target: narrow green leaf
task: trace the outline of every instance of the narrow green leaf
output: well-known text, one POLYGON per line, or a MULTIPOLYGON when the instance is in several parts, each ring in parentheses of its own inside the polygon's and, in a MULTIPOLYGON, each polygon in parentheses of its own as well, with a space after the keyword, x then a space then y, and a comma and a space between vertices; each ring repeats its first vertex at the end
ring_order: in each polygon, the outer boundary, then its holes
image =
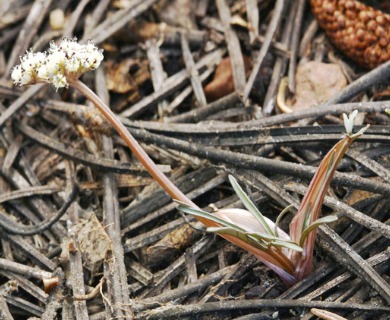
POLYGON ((278 234, 278 226, 281 220, 287 212, 288 213, 294 206, 292 205, 290 205, 288 206, 284 209, 281 211, 276 220, 274 229, 274 233, 276 236, 280 236, 278 234))
POLYGON ((271 242, 271 245, 279 247, 283 247, 289 249, 299 252, 302 252, 303 250, 304 249, 296 244, 296 243, 284 241, 276 240, 271 242))
POLYGON ((181 203, 178 208, 178 209, 184 213, 193 215, 201 217, 215 222, 221 226, 215 227, 209 227, 205 230, 222 235, 225 234, 234 236, 261 250, 265 251, 271 246, 284 247, 296 251, 302 251, 302 248, 298 247, 294 242, 282 239, 276 236, 265 233, 258 232, 256 233, 247 232, 246 230, 236 225, 226 221, 205 211, 198 209, 193 208, 184 203, 178 202, 181 203))
POLYGON ((264 233, 256 232, 248 232, 247 234, 257 239, 263 239, 269 241, 269 242, 278 240, 287 241, 289 240, 286 240, 282 239, 276 236, 269 235, 264 233))
POLYGON ((283 239, 275 236, 271 236, 260 233, 248 233, 248 236, 250 236, 256 239, 260 240, 260 239, 265 241, 266 240, 271 245, 279 246, 280 247, 284 247, 292 249, 296 251, 302 251, 302 248, 298 246, 295 242, 283 239))
MULTIPOLYGON (((348 118, 348 116, 344 113, 341 115, 343 116, 343 120, 346 131, 347 134, 350 135, 352 134, 353 126, 353 119, 351 124, 350 118, 348 118)), ((350 116, 351 118, 351 115, 350 116)))
POLYGON ((268 245, 266 242, 255 239, 248 235, 247 233, 239 231, 233 228, 225 227, 210 227, 205 230, 222 235, 224 234, 231 235, 240 239, 253 246, 254 247, 264 251, 268 249, 268 245))
POLYGON ((215 233, 222 233, 226 234, 228 233, 234 235, 238 234, 239 233, 243 235, 246 235, 246 232, 240 230, 236 228, 228 227, 209 227, 205 230, 208 232, 215 233))
POLYGON ((316 228, 318 228, 321 224, 330 223, 335 221, 339 218, 337 216, 331 215, 330 216, 326 216, 318 219, 313 222, 313 223, 303 230, 300 241, 300 246, 303 246, 305 240, 309 234, 311 232, 316 228))
POLYGON ((330 158, 327 169, 327 173, 331 170, 334 160, 335 152, 333 152, 330 158))
POLYGON ((262 233, 252 233, 242 232, 236 229, 231 228, 227 227, 208 227, 207 231, 220 234, 229 234, 237 237, 253 245, 254 241, 257 245, 256 246, 257 248, 259 244, 264 249, 270 246, 284 247, 288 249, 292 249, 292 250, 301 252, 302 248, 297 245, 296 243, 262 233))
POLYGON ((202 217, 215 222, 220 225, 223 226, 232 228, 238 231, 245 232, 245 230, 241 228, 236 225, 226 221, 216 216, 205 211, 199 209, 195 209, 185 204, 180 204, 178 208, 178 210, 191 215, 202 217))
POLYGON ((256 218, 266 232, 271 235, 275 235, 274 234, 272 230, 269 226, 264 217, 260 212, 255 205, 248 196, 243 190, 235 178, 231 175, 229 175, 229 179, 232 186, 238 196, 243 203, 247 210, 251 212, 256 218))
POLYGON ((310 217, 311 207, 312 206, 311 203, 309 203, 308 208, 305 215, 304 221, 302 227, 302 232, 306 229, 307 225, 308 222, 310 217))
POLYGON ((353 134, 349 136, 353 139, 356 139, 357 138, 365 133, 365 131, 367 131, 370 126, 369 124, 367 125, 365 126, 367 127, 362 128, 357 132, 354 134, 353 134))

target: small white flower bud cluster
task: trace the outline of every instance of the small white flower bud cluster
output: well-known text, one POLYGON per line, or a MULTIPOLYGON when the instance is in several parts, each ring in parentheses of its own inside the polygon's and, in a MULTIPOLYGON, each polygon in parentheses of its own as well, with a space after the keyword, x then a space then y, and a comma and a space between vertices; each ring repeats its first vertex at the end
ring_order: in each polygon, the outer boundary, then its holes
POLYGON ((37 82, 51 83, 57 88, 68 87, 67 78, 71 77, 75 79, 79 78, 83 73, 98 68, 103 58, 103 53, 91 41, 84 45, 77 43, 76 39, 64 39, 58 44, 51 42, 49 50, 43 53, 40 52, 34 53, 30 50, 25 56, 21 57, 21 64, 14 67, 11 76, 15 84, 20 86, 30 84, 39 83, 37 82))

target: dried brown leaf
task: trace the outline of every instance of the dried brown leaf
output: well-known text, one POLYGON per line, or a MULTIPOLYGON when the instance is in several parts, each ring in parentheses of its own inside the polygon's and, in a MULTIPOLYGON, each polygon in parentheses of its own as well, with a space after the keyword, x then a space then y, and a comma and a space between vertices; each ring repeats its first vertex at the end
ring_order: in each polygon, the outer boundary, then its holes
MULTIPOLYGON (((83 265, 86 269, 90 270, 92 274, 101 264, 106 257, 107 252, 111 250, 112 244, 105 230, 93 212, 87 220, 81 220, 78 224, 74 226, 74 234, 77 246, 73 250, 79 250, 82 256, 83 265)), ((68 259, 70 249, 68 244, 73 244, 72 240, 64 239, 62 246, 63 251, 61 255, 61 259, 68 259)))
POLYGON ((106 74, 107 88, 111 91, 118 93, 138 92, 138 87, 137 85, 129 73, 130 68, 133 63, 132 60, 127 59, 117 64, 109 60, 105 65, 106 74))
POLYGON ((347 81, 340 67, 335 64, 328 64, 315 61, 311 61, 298 66, 296 76, 296 94, 294 98, 295 101, 292 104, 291 109, 295 110, 300 109, 305 109, 316 105, 327 100, 334 95, 340 92, 347 85, 347 81))
MULTIPOLYGON (((206 97, 208 101, 214 101, 227 95, 231 93, 235 90, 233 79, 232 66, 231 67, 230 57, 223 59, 217 67, 212 81, 206 86, 204 90, 206 97)), ((245 70, 247 72, 250 70, 251 62, 250 58, 244 56, 244 60, 245 70)))
POLYGON ((101 262, 106 258, 107 251, 111 250, 111 241, 108 236, 103 227, 97 218, 95 214, 92 213, 88 220, 82 221, 77 225, 75 226, 75 230, 77 245, 83 256, 83 264, 86 268, 90 270, 94 270, 95 266, 101 262))

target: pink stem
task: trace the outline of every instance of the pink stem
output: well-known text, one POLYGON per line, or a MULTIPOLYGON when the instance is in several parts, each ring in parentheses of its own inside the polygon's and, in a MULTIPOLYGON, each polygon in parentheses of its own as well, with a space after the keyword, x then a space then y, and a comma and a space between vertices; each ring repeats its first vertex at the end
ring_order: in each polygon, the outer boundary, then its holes
MULTIPOLYGON (((164 175, 153 161, 138 143, 118 118, 104 102, 88 87, 84 83, 77 79, 68 78, 67 80, 70 86, 80 91, 88 99, 93 103, 116 130, 124 140, 129 147, 150 174, 173 199, 181 201, 194 208, 199 208, 184 194, 164 175)), ((223 235, 222 237, 244 249, 256 255, 260 260, 264 261, 282 277, 289 285, 295 281, 291 275, 293 272, 293 266, 286 256, 278 252, 270 251, 269 253, 261 251, 242 240, 233 236, 223 235)), ((207 226, 216 226, 216 222, 203 218, 197 218, 207 226)))
POLYGON ((198 208, 183 192, 178 189, 158 167, 143 149, 118 118, 111 110, 91 89, 78 79, 69 78, 67 80, 72 87, 78 90, 95 105, 120 135, 138 159, 157 183, 174 199, 185 203, 195 208, 198 208))

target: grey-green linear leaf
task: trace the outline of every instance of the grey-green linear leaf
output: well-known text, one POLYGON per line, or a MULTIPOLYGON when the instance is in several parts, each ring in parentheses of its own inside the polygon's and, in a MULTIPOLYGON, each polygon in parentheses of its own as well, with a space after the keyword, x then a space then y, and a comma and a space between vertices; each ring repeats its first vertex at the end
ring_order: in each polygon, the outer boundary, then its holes
POLYGON ((231 184, 237 195, 243 203, 246 208, 253 214, 262 226, 265 231, 270 235, 274 235, 273 231, 272 230, 269 226, 264 217, 241 187, 238 183, 236 179, 231 175, 229 175, 229 180, 231 184))

